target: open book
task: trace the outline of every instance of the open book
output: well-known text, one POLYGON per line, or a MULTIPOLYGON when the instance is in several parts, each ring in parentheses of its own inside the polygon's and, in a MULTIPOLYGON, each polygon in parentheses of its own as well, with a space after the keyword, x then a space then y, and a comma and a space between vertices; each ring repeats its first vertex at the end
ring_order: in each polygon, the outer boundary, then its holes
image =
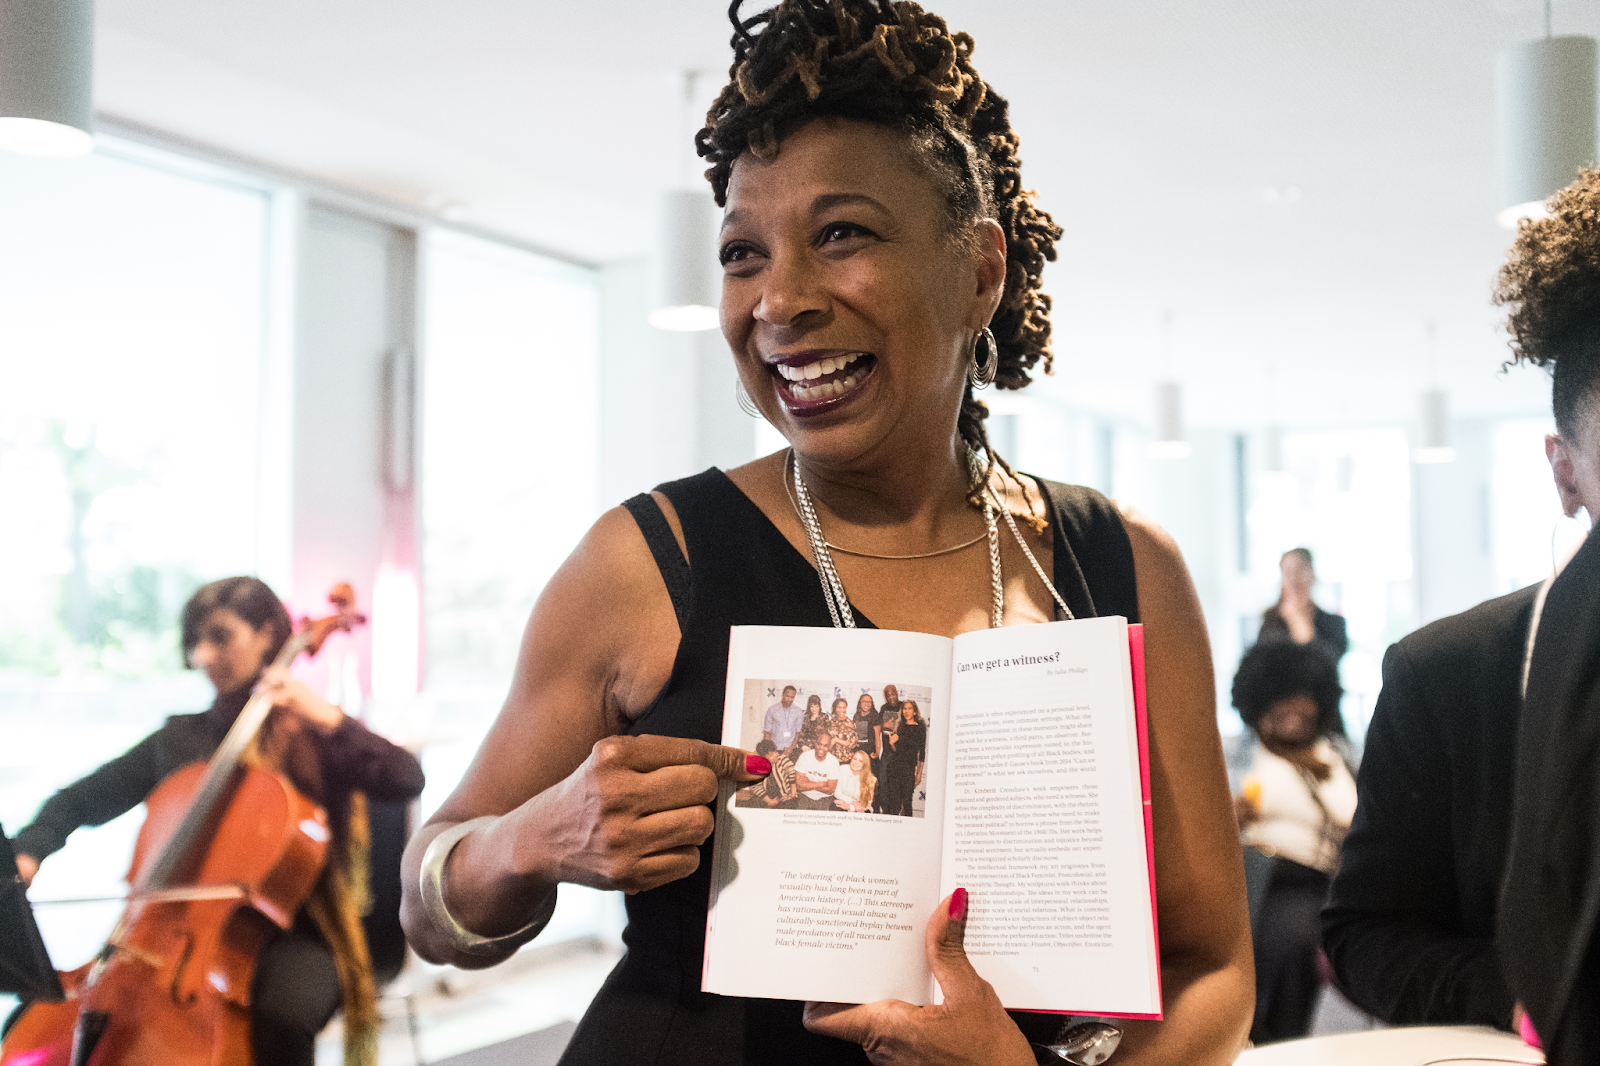
POLYGON ((938 1001, 939 991, 924 958, 924 926, 933 908, 958 885, 970 891, 965 950, 1008 1009, 1159 1019, 1161 1010, 1144 714, 1142 630, 1119 616, 977 631, 950 638, 898 631, 749 626, 732 629, 722 743, 771 753, 775 773, 754 787, 725 785, 719 798, 702 988, 707 992, 751 997, 856 1002, 896 997, 919 1005, 938 1001))

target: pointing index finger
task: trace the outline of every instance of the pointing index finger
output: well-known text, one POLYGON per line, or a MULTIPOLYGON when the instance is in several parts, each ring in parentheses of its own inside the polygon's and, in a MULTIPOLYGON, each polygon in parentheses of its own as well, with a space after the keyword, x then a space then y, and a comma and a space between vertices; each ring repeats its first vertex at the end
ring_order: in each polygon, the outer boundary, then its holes
POLYGON ((708 743, 697 739, 651 736, 635 738, 639 741, 630 751, 629 766, 640 772, 648 772, 668 766, 683 765, 702 765, 712 770, 718 778, 742 783, 756 781, 770 773, 770 763, 764 757, 736 748, 708 743))

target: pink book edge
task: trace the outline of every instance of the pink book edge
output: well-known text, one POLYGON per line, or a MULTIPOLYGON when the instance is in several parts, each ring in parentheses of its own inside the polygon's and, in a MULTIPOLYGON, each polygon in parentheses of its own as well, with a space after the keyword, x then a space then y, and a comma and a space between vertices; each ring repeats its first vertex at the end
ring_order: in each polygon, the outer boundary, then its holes
MULTIPOLYGON (((1139 759, 1140 777, 1153 936, 1156 952, 1158 1005, 1160 994, 1160 964, 1153 843, 1153 826, 1147 729, 1145 668, 1142 624, 1132 623, 1127 626, 1128 633, 1139 759)), ((1086 1016, 1121 1018, 1141 1020, 1162 1020, 1164 1014, 1159 1010, 1155 1013, 1098 1012, 1086 1016)), ((1017 1013, 1044 1013, 1070 1015, 1084 1013, 1077 1011, 1047 1011, 1018 1009, 1017 1013)))

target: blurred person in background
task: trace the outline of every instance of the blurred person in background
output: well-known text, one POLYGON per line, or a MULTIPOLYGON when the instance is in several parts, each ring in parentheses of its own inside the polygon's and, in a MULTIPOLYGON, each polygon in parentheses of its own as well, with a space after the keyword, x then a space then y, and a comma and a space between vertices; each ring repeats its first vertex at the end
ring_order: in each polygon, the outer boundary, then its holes
POLYGON ((1284 553, 1280 560, 1282 580, 1279 601, 1264 612, 1257 642, 1290 642, 1318 647, 1337 664, 1349 647, 1345 619, 1340 615, 1325 611, 1314 602, 1311 595, 1316 579, 1312 553, 1307 547, 1296 547, 1284 553))
POLYGON ((1318 967, 1321 933, 1319 917, 1356 804, 1356 788, 1339 712, 1341 689, 1333 662, 1317 647, 1289 642, 1262 642, 1245 654, 1232 684, 1233 702, 1257 739, 1243 794, 1235 803, 1246 844, 1272 859, 1270 877, 1255 925, 1256 1006, 1250 1039, 1259 1044, 1303 1036, 1309 1032, 1319 987, 1318 967))
MULTIPOLYGON (((1570 562, 1534 598, 1515 763, 1510 779, 1491 783, 1511 798, 1506 876, 1496 919, 1496 947, 1524 1037, 1542 1042, 1550 1063, 1600 1063, 1600 953, 1595 940, 1600 898, 1600 776, 1595 758, 1600 726, 1600 547, 1592 533, 1570 562)), ((1523 223, 1498 280, 1496 302, 1508 307, 1514 359, 1550 370, 1556 432, 1546 437, 1546 451, 1565 515, 1586 511, 1591 527, 1600 508, 1600 209, 1600 171, 1584 169, 1577 180, 1547 201, 1547 217, 1523 223)))

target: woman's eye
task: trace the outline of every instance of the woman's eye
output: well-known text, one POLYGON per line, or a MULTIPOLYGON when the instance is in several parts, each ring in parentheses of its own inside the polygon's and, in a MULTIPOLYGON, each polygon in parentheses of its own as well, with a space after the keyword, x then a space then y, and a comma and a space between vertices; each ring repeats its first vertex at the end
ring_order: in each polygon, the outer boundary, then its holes
POLYGON ((748 259, 754 254, 754 249, 747 244, 739 242, 732 242, 722 247, 719 253, 719 261, 723 266, 748 259))
POLYGON ((834 222, 824 227, 820 235, 820 243, 829 243, 854 238, 872 236, 871 232, 863 227, 852 223, 842 222, 834 222))

